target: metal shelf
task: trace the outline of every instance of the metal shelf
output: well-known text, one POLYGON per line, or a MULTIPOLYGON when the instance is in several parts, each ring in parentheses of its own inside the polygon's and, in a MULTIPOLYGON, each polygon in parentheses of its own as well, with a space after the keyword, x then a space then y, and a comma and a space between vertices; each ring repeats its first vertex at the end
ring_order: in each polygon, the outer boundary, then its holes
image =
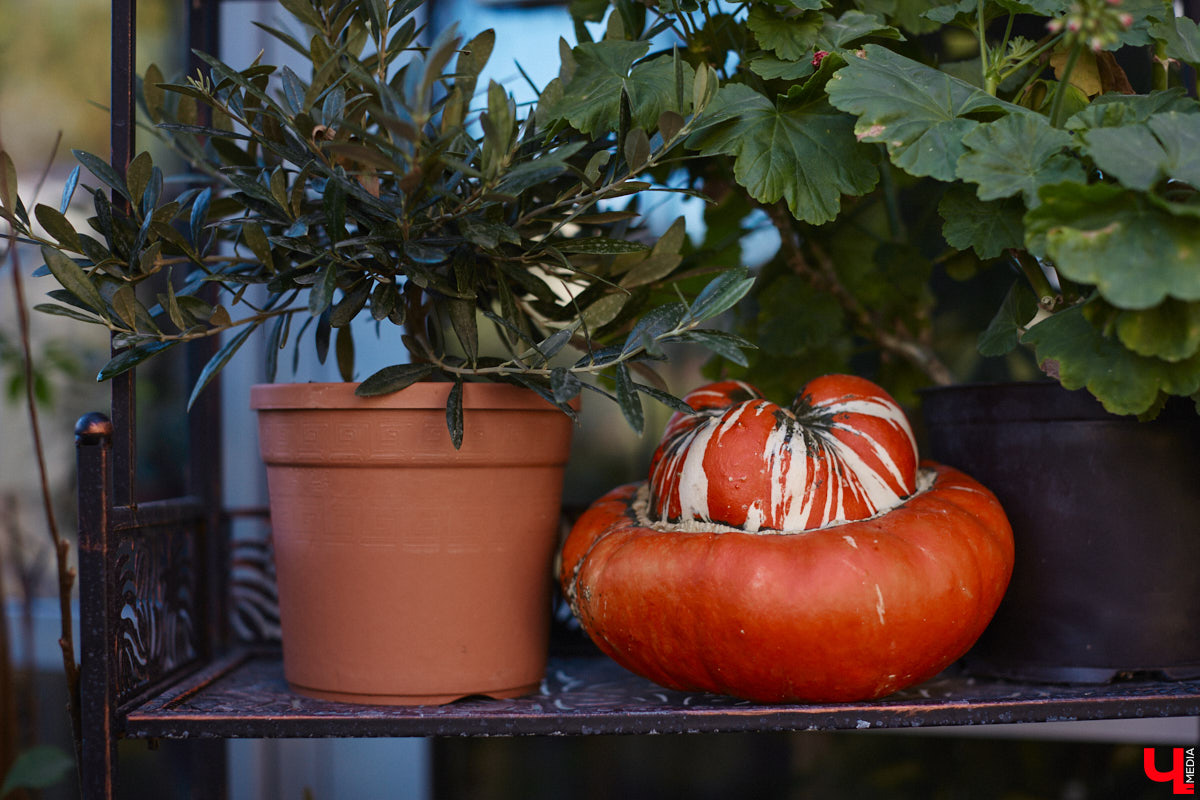
POLYGON ((553 656, 539 693, 514 700, 470 698, 443 706, 363 706, 309 699, 288 691, 278 650, 238 650, 175 682, 157 696, 127 709, 123 715, 124 737, 198 738, 478 736, 629 734, 868 729, 1200 715, 1200 681, 1131 680, 1100 686, 1031 685, 983 679, 952 671, 879 701, 841 704, 765 705, 723 696, 670 691, 630 673, 606 657, 595 655, 553 656))

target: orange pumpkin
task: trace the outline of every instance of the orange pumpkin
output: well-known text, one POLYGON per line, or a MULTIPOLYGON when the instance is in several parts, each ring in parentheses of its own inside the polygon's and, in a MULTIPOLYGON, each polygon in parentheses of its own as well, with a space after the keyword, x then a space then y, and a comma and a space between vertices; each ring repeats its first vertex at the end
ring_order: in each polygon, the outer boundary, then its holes
POLYGON ((766 401, 748 384, 725 382, 700 388, 684 399, 698 413, 674 415, 652 460, 650 481, 617 488, 597 501, 578 521, 564 545, 560 578, 565 594, 581 624, 598 646, 625 667, 670 688, 718 692, 765 702, 850 701, 878 698, 933 676, 966 652, 990 621, 1007 586, 1014 560, 1010 525, 992 493, 958 470, 928 462, 919 466, 911 428, 896 402, 874 383, 850 376, 827 376, 808 383, 790 409, 766 401))

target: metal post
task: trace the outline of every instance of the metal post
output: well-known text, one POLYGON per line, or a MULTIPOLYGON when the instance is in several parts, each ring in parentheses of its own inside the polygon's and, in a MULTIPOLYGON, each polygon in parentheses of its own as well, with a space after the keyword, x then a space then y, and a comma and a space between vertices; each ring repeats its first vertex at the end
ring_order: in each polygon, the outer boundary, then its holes
MULTIPOLYGON (((111 77, 110 100, 111 113, 110 144, 110 164, 124 177, 135 147, 136 0, 111 0, 111 77)), ((136 397, 133 370, 112 379, 112 405, 111 414, 115 430, 119 432, 113 444, 114 483, 113 488, 115 505, 134 505, 136 457, 135 439, 136 397)), ((113 203, 125 203, 124 198, 114 194, 113 203)))
POLYGON ((80 704, 82 722, 80 764, 81 795, 88 800, 113 797, 117 763, 117 742, 114 728, 116 696, 116 635, 112 628, 112 590, 108 566, 110 562, 111 459, 113 439, 113 424, 103 414, 93 413, 80 418, 75 428, 78 477, 79 564, 81 661, 80 704))

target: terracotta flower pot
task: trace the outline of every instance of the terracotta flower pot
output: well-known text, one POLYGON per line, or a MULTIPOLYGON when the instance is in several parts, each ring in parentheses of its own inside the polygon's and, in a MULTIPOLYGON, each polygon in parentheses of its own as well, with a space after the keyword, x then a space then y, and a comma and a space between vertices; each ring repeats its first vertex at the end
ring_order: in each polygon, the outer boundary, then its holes
POLYGON ((353 384, 282 384, 253 386, 250 405, 258 412, 260 444, 267 471, 279 591, 285 676, 296 693, 325 699, 378 704, 438 704, 474 694, 511 698, 536 690, 544 674, 549 626, 551 565, 559 518, 562 478, 572 427, 569 417, 530 391, 502 384, 464 385, 464 439, 460 450, 453 449, 444 418, 450 384, 424 383, 380 398, 356 398, 353 384))

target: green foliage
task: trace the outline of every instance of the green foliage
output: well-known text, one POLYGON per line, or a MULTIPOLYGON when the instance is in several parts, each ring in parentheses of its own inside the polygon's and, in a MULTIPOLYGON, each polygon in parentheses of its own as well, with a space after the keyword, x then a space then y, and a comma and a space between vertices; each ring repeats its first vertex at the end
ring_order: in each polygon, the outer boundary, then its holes
MULTIPOLYGON (((679 148, 690 187, 704 190, 735 220, 715 218, 701 249, 715 260, 729 258, 730 239, 766 223, 779 232, 779 248, 764 259, 755 291, 740 313, 739 334, 760 344, 743 371, 758 384, 802 383, 813 364, 892 374, 898 385, 910 385, 913 369, 938 382, 952 379, 930 325, 937 307, 931 263, 954 264, 956 276, 1005 260, 1023 275, 1022 287, 989 302, 1001 311, 978 333, 982 354, 1002 355, 1024 342, 1064 385, 1087 388, 1118 413, 1152 414, 1162 394, 1192 394, 1198 348, 1200 229, 1200 104, 1177 85, 1175 66, 1200 62, 1200 41, 1194 21, 1176 18, 1167 0, 961 0, 931 4, 889 0, 853 0, 817 3, 753 3, 742 18, 733 6, 662 4, 642 28, 620 27, 589 47, 589 53, 650 42, 652 33, 669 26, 687 45, 687 58, 712 101, 695 107, 694 133, 679 148), (1150 63, 1150 86, 1134 90, 1113 51, 1147 46, 1165 58, 1150 63), (963 269, 963 250, 974 265, 963 269)), ((580 104, 589 85, 565 80, 562 93, 580 104)))
POLYGON ((0 786, 0 798, 6 797, 11 793, 21 789, 44 789, 52 786, 65 778, 75 765, 74 760, 60 749, 53 746, 37 746, 22 752, 13 763, 0 786))
MULTIPOLYGON (((164 139, 207 179, 201 186, 167 198, 163 171, 143 152, 122 173, 94 154, 75 153, 91 179, 70 178, 67 194, 87 191, 95 210, 86 230, 76 230, 59 209, 38 204, 31 222, 11 180, 0 181, 0 209, 18 237, 41 244, 47 270, 62 286, 40 310, 107 327, 120 351, 100 372, 110 378, 183 341, 227 334, 193 390, 193 399, 260 327, 269 337, 268 371, 274 374, 279 348, 299 345, 308 333, 321 361, 332 351, 343 379, 355 378, 352 320, 362 316, 399 326, 411 360, 366 377, 358 391, 365 396, 395 391, 417 379, 453 380, 446 422, 456 445, 462 437, 461 382, 487 379, 521 383, 564 408, 590 378, 614 389, 628 420, 639 428, 628 367, 662 359, 661 342, 685 339, 730 354, 750 345, 740 339, 708 338, 702 326, 748 291, 751 280, 739 272, 728 278, 686 256, 682 220, 656 241, 640 218, 641 195, 666 188, 640 177, 657 169, 677 143, 695 133, 694 107, 711 103, 717 82, 696 81, 694 67, 672 52, 645 59, 648 43, 622 40, 617 47, 583 43, 564 58, 563 82, 550 85, 533 108, 521 108, 502 85, 479 83, 495 40, 490 30, 465 43, 453 26, 419 45, 418 3, 393 0, 347 3, 287 0, 282 6, 307 30, 303 36, 263 27, 309 62, 303 71, 255 62, 241 69, 201 53, 207 68, 182 81, 168 82, 155 66, 144 76, 142 108, 164 139), (657 307, 695 301, 668 326, 657 307), (618 131, 600 123, 619 118, 618 131)), ((11 159, 0 153, 5 178, 11 159)))

